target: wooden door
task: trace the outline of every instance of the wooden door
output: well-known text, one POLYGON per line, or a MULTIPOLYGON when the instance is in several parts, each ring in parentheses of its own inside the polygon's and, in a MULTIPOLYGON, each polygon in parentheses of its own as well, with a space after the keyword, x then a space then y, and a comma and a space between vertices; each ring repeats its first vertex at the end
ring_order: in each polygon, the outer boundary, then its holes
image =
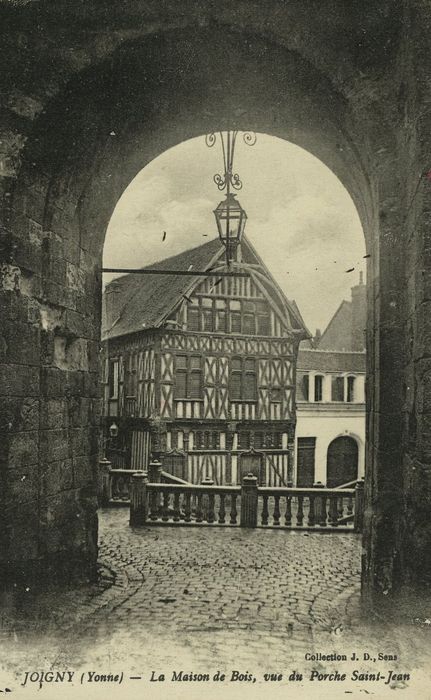
POLYGON ((173 450, 164 454, 162 460, 163 470, 182 480, 187 480, 187 471, 186 454, 178 450, 173 450))
POLYGON ((352 438, 348 436, 341 436, 332 441, 328 447, 327 460, 327 487, 334 488, 358 479, 358 447, 356 441, 352 438))
POLYGON ((238 483, 242 485, 243 477, 251 473, 258 478, 258 485, 262 485, 263 481, 263 454, 252 451, 249 452, 245 452, 240 455, 239 464, 239 476, 238 483))
POLYGON ((315 480, 315 437, 310 438, 298 438, 297 449, 297 475, 296 486, 304 488, 312 487, 315 480))

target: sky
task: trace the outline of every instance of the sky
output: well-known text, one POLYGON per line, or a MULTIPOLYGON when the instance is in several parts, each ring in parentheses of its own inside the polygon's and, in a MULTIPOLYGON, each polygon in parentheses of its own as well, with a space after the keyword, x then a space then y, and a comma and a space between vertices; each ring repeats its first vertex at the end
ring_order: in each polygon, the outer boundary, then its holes
MULTIPOLYGON (((309 330, 324 329, 343 299, 350 300, 350 288, 358 282, 360 269, 365 272, 365 241, 357 211, 347 191, 331 170, 315 157, 301 148, 284 140, 259 133, 254 146, 247 146, 238 134, 233 171, 238 172, 243 183, 238 199, 248 215, 245 233, 287 296, 296 301, 309 330)), ((206 147, 204 136, 183 142, 166 151, 147 165, 128 186, 116 206, 107 230, 103 261, 105 267, 141 267, 199 245, 217 236, 213 210, 223 197, 213 182, 213 174, 222 171, 222 155, 219 136, 213 148, 206 147)), ((105 283, 116 275, 105 274, 105 283)))

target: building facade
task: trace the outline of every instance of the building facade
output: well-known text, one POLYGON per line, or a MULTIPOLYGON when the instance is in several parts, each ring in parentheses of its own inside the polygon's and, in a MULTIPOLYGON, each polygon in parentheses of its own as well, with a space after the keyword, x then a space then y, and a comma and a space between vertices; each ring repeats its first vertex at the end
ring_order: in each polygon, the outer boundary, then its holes
MULTIPOLYGON (((262 485, 285 485, 293 478, 296 413, 296 365, 299 343, 309 336, 296 305, 285 297, 249 242, 244 237, 237 255, 236 270, 250 272, 248 277, 197 277, 157 274, 127 275, 111 282, 104 293, 104 325, 103 342, 105 431, 114 420, 118 436, 106 439, 107 456, 115 466, 133 469, 147 468, 151 454, 161 459, 164 470, 176 477, 196 484, 209 477, 217 484, 239 483, 245 473, 254 472, 262 485)), ((152 266, 152 270, 224 270, 224 249, 217 239, 152 266)))
POLYGON ((317 482, 332 487, 341 486, 364 476, 365 464, 365 360, 366 289, 361 276, 358 285, 353 287, 351 301, 343 301, 323 334, 317 333, 313 342, 304 341, 300 347, 297 369, 297 427, 296 434, 295 483, 299 486, 309 486, 317 482))

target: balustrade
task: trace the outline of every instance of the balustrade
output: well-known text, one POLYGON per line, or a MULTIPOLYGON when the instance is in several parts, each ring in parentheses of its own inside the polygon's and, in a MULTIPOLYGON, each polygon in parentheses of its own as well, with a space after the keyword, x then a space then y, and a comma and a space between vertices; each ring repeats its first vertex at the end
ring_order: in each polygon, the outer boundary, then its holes
POLYGON ((179 523, 211 524, 226 525, 226 511, 228 511, 230 525, 237 525, 236 499, 240 494, 240 487, 236 486, 228 487, 222 487, 210 485, 191 485, 156 483, 146 483, 145 488, 148 505, 148 523, 179 523))
POLYGON ((136 470, 108 468, 103 475, 103 495, 102 504, 105 505, 121 504, 128 505, 130 501, 130 485, 131 479, 136 470))
POLYGON ((353 506, 355 493, 354 489, 339 490, 322 488, 305 489, 297 488, 280 488, 258 487, 258 509, 260 513, 260 527, 306 528, 319 530, 331 528, 348 527, 353 530, 353 506))
MULTIPOLYGON (((320 488, 309 489, 257 487, 253 476, 248 478, 242 487, 230 486, 151 483, 137 479, 137 487, 146 492, 131 505, 131 510, 135 507, 134 503, 140 503, 139 507, 145 511, 145 517, 148 524, 176 524, 215 525, 251 527, 269 527, 293 529, 313 529, 317 531, 332 529, 347 529, 359 531, 361 518, 353 510, 355 491, 351 489, 339 490, 320 488), (238 509, 241 516, 238 523, 238 509)), ((360 486, 359 492, 364 493, 360 486)))

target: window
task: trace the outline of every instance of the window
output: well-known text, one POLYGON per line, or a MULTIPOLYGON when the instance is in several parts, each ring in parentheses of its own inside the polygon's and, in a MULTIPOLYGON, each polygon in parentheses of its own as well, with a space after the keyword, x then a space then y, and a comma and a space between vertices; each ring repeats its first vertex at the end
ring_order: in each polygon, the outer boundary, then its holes
POLYGON ((227 321, 226 308, 226 304, 225 300, 219 299, 215 299, 216 319, 216 326, 215 330, 218 332, 227 332, 227 321))
POLYGON ((232 358, 231 363, 230 391, 230 399, 234 401, 237 400, 241 400, 242 374, 242 363, 240 358, 232 358))
POLYGON ((257 334, 266 336, 270 335, 270 322, 269 309, 268 313, 264 315, 257 315, 257 334))
POLYGON ((255 318, 254 314, 250 313, 245 313, 243 317, 243 333, 249 335, 254 335, 255 333, 255 318))
POLYGON ((224 310, 217 310, 216 315, 216 331, 221 332, 226 332, 227 328, 226 319, 226 311, 224 310))
POLYGON ((333 376, 331 384, 331 401, 342 402, 344 401, 344 376, 333 376))
POLYGON ((314 379, 314 401, 317 402, 321 402, 323 398, 323 376, 319 375, 316 375, 314 379))
POLYGON ((305 401, 309 401, 309 376, 310 375, 306 374, 302 377, 301 387, 302 391, 302 397, 299 398, 301 398, 305 401))
POLYGON ((256 360, 249 358, 232 358, 231 362, 230 385, 230 399, 233 401, 255 401, 257 397, 257 389, 256 360))
POLYGON ((119 372, 119 360, 111 360, 109 364, 109 399, 118 399, 118 394, 119 372))
POLYGON ((135 397, 137 392, 137 354, 130 354, 127 361, 126 384, 126 396, 131 397, 135 397))
POLYGON ((176 355, 175 385, 175 398, 180 399, 200 399, 202 396, 202 375, 201 360, 200 356, 196 356, 176 355))
POLYGON ((309 401, 309 375, 305 373, 305 374, 298 370, 296 379, 297 389, 297 401, 309 401))
POLYGON ((269 307, 267 303, 262 301, 256 301, 255 305, 256 311, 256 331, 258 335, 270 335, 271 332, 270 327, 270 311, 269 307))
POLYGON ((234 333, 241 333, 241 312, 239 311, 231 311, 231 332, 234 333))
POLYGON ((195 434, 195 440, 194 449, 199 450, 216 450, 218 445, 218 441, 219 437, 218 432, 214 431, 197 431, 195 434))
POLYGON ((264 450, 278 449, 282 449, 282 433, 277 431, 278 432, 267 431, 269 432, 257 431, 240 431, 238 435, 238 448, 241 450, 248 450, 252 447, 256 450, 266 449, 264 450))
POLYGON ((246 359, 244 365, 245 363, 245 372, 243 384, 243 396, 244 400, 254 401, 257 397, 256 374, 256 365, 255 360, 251 359, 246 359))
POLYGON ((348 377, 347 378, 347 402, 354 402, 355 400, 355 377, 351 376, 350 376, 348 377))
POLYGON ((207 331, 211 332, 214 331, 214 326, 213 313, 212 309, 208 309, 207 308, 203 309, 203 331, 207 331))
POLYGON ((193 331, 199 331, 199 309, 196 307, 189 307, 187 312, 188 318, 188 330, 193 331))
POLYGON ((270 310, 267 303, 259 300, 253 301, 234 299, 228 301, 218 298, 201 296, 203 297, 193 298, 187 309, 187 330, 194 332, 211 332, 269 336, 271 332, 270 310))
POLYGON ((238 448, 241 450, 249 450, 251 445, 251 439, 250 432, 248 431, 242 431, 238 433, 238 448))

